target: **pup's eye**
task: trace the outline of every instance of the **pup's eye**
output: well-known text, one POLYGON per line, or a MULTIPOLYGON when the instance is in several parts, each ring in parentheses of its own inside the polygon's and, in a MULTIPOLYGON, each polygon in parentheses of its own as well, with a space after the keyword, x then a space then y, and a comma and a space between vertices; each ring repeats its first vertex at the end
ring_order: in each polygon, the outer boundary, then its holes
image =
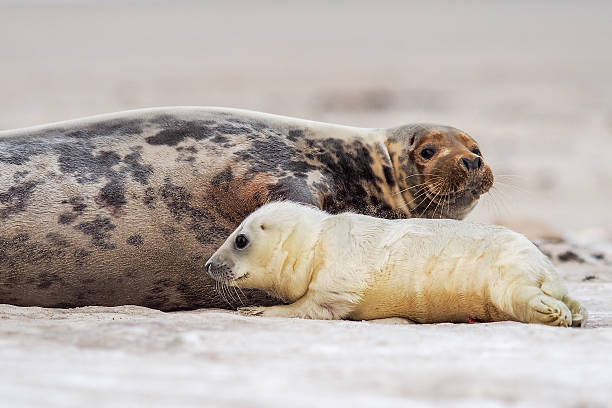
POLYGON ((243 234, 239 234, 236 238, 235 241, 235 245, 236 249, 241 250, 245 248, 248 245, 249 241, 247 237, 243 234))
POLYGON ((436 151, 435 149, 429 147, 422 150, 421 149, 420 155, 425 159, 430 159, 435 155, 436 151))
POLYGON ((470 151, 475 154, 479 156, 482 156, 482 154, 480 150, 476 147, 475 147, 470 151))

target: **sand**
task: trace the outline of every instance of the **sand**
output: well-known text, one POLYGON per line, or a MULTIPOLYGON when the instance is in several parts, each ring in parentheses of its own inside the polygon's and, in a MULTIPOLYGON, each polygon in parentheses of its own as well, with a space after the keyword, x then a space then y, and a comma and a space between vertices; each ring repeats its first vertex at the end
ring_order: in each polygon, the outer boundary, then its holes
POLYGON ((495 191, 485 196, 469 220, 506 224, 535 240, 556 261, 572 292, 592 313, 587 329, 561 329, 511 323, 460 325, 403 325, 248 318, 221 311, 164 313, 134 306, 64 310, 0 306, 0 385, 3 406, 347 406, 447 405, 452 406, 612 406, 612 224, 612 54, 610 50, 612 2, 333 2, 256 2, 30 1, 2 0, 0 12, 0 130, 95 114, 151 106, 190 105, 231 106, 357 126, 386 127, 417 121, 449 124, 465 130, 477 139, 497 178, 495 191))

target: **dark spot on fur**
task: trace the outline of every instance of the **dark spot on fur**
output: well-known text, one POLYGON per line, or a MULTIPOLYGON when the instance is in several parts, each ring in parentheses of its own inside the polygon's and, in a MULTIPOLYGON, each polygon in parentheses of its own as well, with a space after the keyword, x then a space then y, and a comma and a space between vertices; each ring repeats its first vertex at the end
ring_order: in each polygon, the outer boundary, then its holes
POLYGON ((226 143, 228 140, 228 138, 220 134, 218 134, 213 138, 212 137, 211 142, 219 144, 222 143, 226 143))
POLYGON ((78 248, 73 251, 73 253, 76 259, 82 260, 87 257, 91 255, 91 252, 85 249, 81 248, 78 248))
POLYGON ((74 213, 70 213, 66 212, 67 213, 63 213, 58 216, 58 223, 63 224, 69 224, 73 222, 77 217, 78 215, 74 213))
POLYGON ((175 146, 186 139, 191 138, 197 140, 207 139, 213 135, 214 131, 210 125, 211 121, 184 121, 173 118, 167 115, 163 115, 164 118, 158 118, 152 122, 161 124, 165 128, 154 135, 145 138, 146 142, 152 145, 162 145, 175 146))
POLYGON ((74 227, 86 235, 90 236, 92 245, 105 249, 114 249, 117 247, 113 244, 106 241, 111 237, 110 231, 114 230, 116 226, 112 224, 109 217, 105 217, 97 216, 95 220, 81 223, 78 226, 74 227))
POLYGON ((87 139, 96 138, 113 135, 116 136, 127 136, 140 134, 142 131, 142 121, 138 119, 114 119, 110 120, 104 120, 84 127, 80 129, 71 130, 65 132, 65 135, 72 138, 83 139, 87 139))
POLYGON ((89 183, 98 181, 101 177, 107 177, 116 173, 111 168, 120 163, 120 157, 117 153, 110 151, 103 151, 96 155, 92 154, 93 146, 88 142, 82 142, 78 143, 67 143, 56 146, 55 151, 58 155, 58 159, 62 172, 73 175, 79 183, 89 183))
POLYGON ((165 145, 174 146, 183 141, 189 135, 189 131, 186 129, 181 129, 177 130, 171 129, 166 129, 157 133, 156 135, 150 136, 145 139, 149 144, 154 145, 165 145))
POLYGON ((134 246, 141 246, 144 244, 144 240, 142 236, 137 234, 129 237, 126 239, 127 244, 134 246))
MULTIPOLYGON (((0 272, 11 271, 23 271, 24 265, 30 265, 42 262, 48 262, 54 259, 63 258, 69 243, 59 235, 51 233, 47 235, 47 242, 42 241, 40 242, 31 240, 28 234, 23 233, 16 235, 11 238, 0 236, 0 267, 0 272)), ((31 273, 26 276, 19 274, 9 272, 9 279, 6 275, 1 278, 15 282, 20 281, 25 283, 26 277, 32 277, 31 273)), ((33 284, 35 280, 29 282, 33 284)))
POLYGON ((63 280, 60 276, 54 273, 50 273, 44 272, 38 276, 38 282, 39 282, 37 286, 39 289, 48 289, 52 284, 62 285, 64 281, 63 280))
POLYGON ((127 203, 125 196, 125 185, 120 181, 115 179, 110 181, 105 185, 101 188, 100 192, 97 197, 97 199, 101 204, 103 206, 109 206, 113 207, 117 212, 121 207, 127 203))
POLYGON ((175 148, 178 153, 178 155, 176 159, 177 162, 188 162, 193 164, 196 160, 196 156, 195 155, 198 151, 195 146, 191 146, 187 147, 180 146, 175 148))
POLYGON ((0 219, 5 219, 14 214, 25 211, 33 194, 35 188, 40 182, 30 181, 11 186, 7 191, 0 193, 0 203, 6 205, 0 209, 0 219))
POLYGON ((57 233, 51 233, 53 232, 46 234, 46 237, 51 244, 52 246, 60 248, 67 248, 71 245, 70 244, 64 237, 57 233))
POLYGON ((29 174, 29 171, 25 170, 21 170, 23 171, 17 171, 13 174, 13 178, 15 182, 19 182, 29 174))
POLYGON ((251 142, 249 147, 236 153, 236 156, 248 163, 250 167, 249 174, 262 173, 269 173, 273 175, 281 177, 290 175, 305 177, 309 171, 320 169, 318 167, 307 162, 301 152, 293 146, 289 144, 280 134, 275 133, 271 133, 262 138, 254 138, 251 142))
POLYGON ((245 119, 238 117, 234 117, 226 119, 227 122, 237 125, 244 129, 251 129, 254 131, 261 131, 269 127, 261 121, 254 120, 251 118, 245 119))
POLYGON ((164 184, 160 189, 160 194, 167 207, 177 220, 182 220, 185 216, 189 215, 192 210, 193 209, 189 203, 192 197, 191 193, 189 193, 185 187, 179 186, 172 183, 170 179, 166 179, 164 184))
POLYGON ((149 187, 145 190, 143 198, 143 202, 148 208, 152 209, 156 208, 154 203, 156 199, 155 190, 155 189, 149 187))
POLYGON ((217 132, 221 134, 228 135, 243 134, 251 132, 253 130, 248 126, 238 126, 237 124, 230 123, 220 124, 213 129, 217 132))
POLYGON ((290 130, 287 139, 294 142, 304 137, 304 131, 302 130, 290 130))
POLYGON ((74 196, 70 198, 69 202, 73 207, 73 211, 78 213, 82 213, 87 207, 87 206, 84 202, 84 198, 76 196, 74 196))
POLYGON ((222 227, 215 226, 215 221, 206 208, 195 206, 192 202, 193 195, 184 187, 173 184, 170 179, 166 179, 159 192, 162 199, 168 209, 175 219, 180 222, 186 219, 188 219, 189 229, 193 231, 197 240, 201 243, 205 244, 210 242, 210 234, 214 233, 213 229, 222 227))
POLYGON ((587 281, 597 279, 597 276, 592 275, 588 275, 586 276, 581 280, 583 281, 587 281))
POLYGON ((580 263, 584 263, 584 259, 583 259, 578 255, 574 252, 569 250, 565 252, 558 255, 557 256, 559 260, 563 262, 567 262, 572 261, 580 263))
POLYGON ((137 119, 106 119, 99 122, 87 124, 75 129, 55 128, 50 127, 42 130, 33 132, 26 137, 18 136, 6 138, 0 141, 0 162, 22 165, 28 162, 31 157, 48 153, 54 153, 58 155, 63 171, 71 172, 84 165, 91 156, 91 150, 93 150, 92 139, 110 136, 124 137, 142 133, 142 121, 137 119))
POLYGON ((211 182, 213 186, 217 186, 231 182, 234 178, 233 172, 231 168, 232 167, 226 167, 226 168, 218 173, 212 178, 211 182))
POLYGON ((318 203, 315 196, 308 185, 305 178, 295 177, 287 177, 279 179, 278 183, 270 187, 270 191, 269 198, 272 200, 288 200, 313 205, 318 207, 318 203))
POLYGON ((140 150, 137 148, 132 148, 132 152, 124 157, 123 162, 127 164, 127 168, 126 170, 132 177, 136 181, 143 185, 147 185, 149 182, 149 177, 153 174, 154 170, 153 166, 149 164, 143 164, 141 160, 142 156, 140 150))
POLYGON ((69 224, 73 222, 76 218, 82 214, 87 207, 82 197, 74 196, 67 200, 62 200, 61 204, 68 204, 72 205, 72 212, 67 212, 61 213, 58 217, 58 222, 61 224, 69 224))
POLYGON ((395 185, 395 178, 393 169, 389 166, 384 165, 383 167, 384 177, 385 175, 385 180, 388 185, 392 187, 395 185))

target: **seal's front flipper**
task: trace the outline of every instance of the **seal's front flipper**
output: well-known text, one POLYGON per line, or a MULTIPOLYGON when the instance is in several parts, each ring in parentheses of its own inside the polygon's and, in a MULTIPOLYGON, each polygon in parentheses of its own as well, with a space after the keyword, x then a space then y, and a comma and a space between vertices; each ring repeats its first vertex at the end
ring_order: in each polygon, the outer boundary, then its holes
POLYGON ((306 311, 302 311, 297 308, 291 307, 294 305, 277 305, 279 306, 263 307, 256 306, 248 307, 242 307, 238 308, 238 312, 242 315, 251 316, 273 317, 296 318, 314 318, 308 315, 307 315, 306 311))
POLYGON ((341 319, 346 316, 339 314, 339 310, 336 310, 332 304, 319 303, 314 301, 312 296, 306 295, 292 304, 286 305, 280 305, 268 307, 242 307, 237 309, 239 313, 245 315, 269 317, 302 318, 309 319, 330 320, 341 319))

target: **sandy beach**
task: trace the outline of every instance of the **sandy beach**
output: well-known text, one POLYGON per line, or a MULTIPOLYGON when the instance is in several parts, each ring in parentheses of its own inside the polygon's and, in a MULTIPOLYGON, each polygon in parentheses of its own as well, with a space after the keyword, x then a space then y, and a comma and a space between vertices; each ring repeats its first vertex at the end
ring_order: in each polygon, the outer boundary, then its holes
POLYGON ((60 309, 23 308, 0 304, 0 388, 6 407, 137 406, 242 406, 246 407, 323 406, 539 406, 612 406, 612 52, 612 2, 387 2, 165 1, 0 1, 0 130, 34 125, 108 112, 154 106, 201 105, 236 107, 355 126, 386 127, 415 122, 441 123, 461 128, 477 139, 496 176, 496 187, 483 198, 468 220, 504 224, 529 236, 555 261, 572 294, 590 310, 590 321, 585 329, 564 329, 508 322, 464 325, 405 325, 253 318, 218 310, 166 313, 139 307, 60 309))

